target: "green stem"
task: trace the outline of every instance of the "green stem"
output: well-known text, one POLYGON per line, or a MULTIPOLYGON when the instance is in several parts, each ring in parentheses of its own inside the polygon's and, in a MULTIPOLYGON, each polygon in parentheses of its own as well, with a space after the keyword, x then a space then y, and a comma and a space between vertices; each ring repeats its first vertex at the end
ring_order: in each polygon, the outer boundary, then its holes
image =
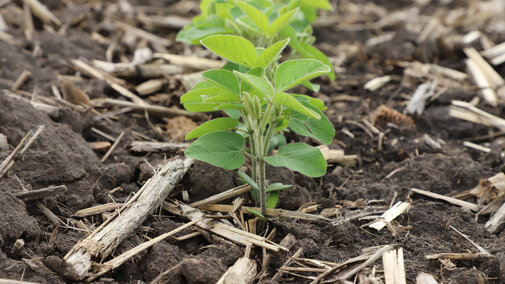
POLYGON ((263 159, 258 163, 259 171, 259 181, 260 193, 260 197, 261 203, 260 201, 261 209, 261 213, 264 217, 265 216, 266 210, 266 184, 265 180, 266 176, 265 175, 265 169, 266 165, 263 159))

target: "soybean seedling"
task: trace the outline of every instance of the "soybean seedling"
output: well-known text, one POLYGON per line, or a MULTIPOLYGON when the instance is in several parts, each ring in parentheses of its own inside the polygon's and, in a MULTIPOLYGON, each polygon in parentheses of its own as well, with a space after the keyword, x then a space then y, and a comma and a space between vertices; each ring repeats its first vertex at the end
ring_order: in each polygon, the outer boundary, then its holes
MULTIPOLYGON (((178 41, 199 45, 201 40, 211 35, 224 34, 238 35, 249 39, 255 46, 269 46, 278 41, 289 38, 289 44, 292 50, 291 57, 296 58, 317 59, 332 68, 330 61, 322 52, 312 45, 316 39, 312 36, 312 22, 316 20, 318 9, 331 10, 332 7, 328 0, 293 0, 289 1, 267 0, 238 1, 233 0, 203 0, 200 5, 201 14, 193 18, 192 22, 179 32, 177 36, 178 41)), ((304 85, 317 92, 317 86, 306 83, 304 85)), ((327 74, 332 81, 335 77, 332 70, 327 74)))
POLYGON ((224 69, 207 71, 202 74, 204 81, 199 83, 192 89, 181 97, 181 102, 188 111, 205 112, 223 110, 230 116, 218 118, 205 122, 186 135, 186 139, 198 138, 185 150, 185 155, 228 170, 237 169, 243 165, 247 158, 250 162, 251 176, 239 170, 239 175, 254 188, 253 197, 260 205, 263 216, 267 207, 274 208, 278 201, 278 191, 287 187, 280 184, 267 185, 265 170, 267 164, 277 167, 285 167, 311 177, 318 177, 324 175, 327 167, 326 162, 320 150, 303 143, 285 144, 285 139, 280 133, 289 129, 301 135, 310 137, 329 145, 335 133, 333 126, 322 112, 326 108, 321 100, 304 95, 289 93, 290 89, 304 82, 330 72, 330 68, 321 61, 314 59, 293 59, 278 64, 281 53, 287 45, 290 39, 281 40, 264 49, 255 47, 250 41, 240 36, 228 35, 212 35, 200 41, 204 46, 217 55, 239 67, 231 70, 224 69))

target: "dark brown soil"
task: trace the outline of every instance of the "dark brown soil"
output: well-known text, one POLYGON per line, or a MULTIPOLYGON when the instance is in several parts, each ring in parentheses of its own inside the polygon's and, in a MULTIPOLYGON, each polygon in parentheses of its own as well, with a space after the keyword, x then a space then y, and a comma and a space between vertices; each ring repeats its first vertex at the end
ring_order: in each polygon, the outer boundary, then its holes
MULTIPOLYGON (((367 204, 370 200, 385 206, 393 200, 412 200, 412 208, 393 222, 398 231, 397 237, 385 228, 379 232, 364 226, 368 221, 355 220, 337 223, 274 219, 268 221, 267 228, 277 230, 274 241, 278 243, 288 234, 294 234, 296 241, 289 254, 303 247, 303 257, 340 262, 359 255, 362 248, 394 243, 403 248, 408 283, 413 283, 418 272, 430 272, 442 283, 505 283, 505 231, 490 235, 484 227, 487 216, 476 219, 474 213, 441 201, 409 194, 409 189, 413 187, 450 196, 474 187, 483 179, 505 170, 503 137, 493 135, 497 130, 448 117, 448 108, 452 100, 470 100, 478 95, 478 90, 452 86, 440 97, 428 105, 412 126, 376 125, 385 135, 380 150, 377 134, 368 135, 356 122, 369 118, 377 107, 384 104, 402 112, 408 98, 422 81, 406 82, 397 61, 416 61, 433 63, 463 71, 465 57, 460 48, 449 48, 437 41, 416 42, 417 37, 404 24, 393 24, 382 29, 346 30, 336 24, 329 27, 322 25, 314 29, 318 46, 331 57, 340 57, 344 45, 360 47, 354 52, 348 52, 334 83, 322 78, 322 92, 315 94, 329 105, 327 113, 337 132, 331 148, 343 148, 346 154, 358 154, 357 167, 329 166, 327 174, 319 179, 308 178, 285 169, 268 168, 269 181, 293 184, 293 188, 281 192, 280 208, 294 210, 309 202, 319 204, 319 211, 328 208, 340 208, 341 215, 358 209, 347 204, 367 204), (475 247, 449 227, 454 227, 493 254, 494 258, 471 261, 454 261, 453 267, 423 257, 428 254, 446 252, 476 252, 475 247), (394 79, 376 91, 367 91, 362 87, 371 78, 390 74, 394 79), (363 44, 378 32, 397 32, 393 39, 372 47, 363 44), (477 142, 492 148, 489 154, 464 147, 461 142, 487 136, 477 142), (433 149, 422 141, 425 134, 446 141, 441 149, 433 149), (338 99, 345 94, 352 99, 338 99)), ((123 202, 153 174, 152 167, 181 153, 176 151, 143 155, 128 151, 127 144, 137 139, 133 132, 139 132, 152 139, 169 141, 171 137, 163 132, 166 121, 131 113, 119 115, 117 120, 95 120, 91 111, 81 112, 63 107, 49 114, 34 108, 28 100, 8 96, 7 92, 23 70, 31 71, 32 76, 20 89, 42 97, 52 97, 51 85, 59 85, 58 75, 79 75, 68 64, 69 59, 83 58, 104 60, 108 45, 91 38, 92 31, 114 39, 114 30, 107 21, 106 7, 113 7, 111 3, 91 4, 76 0, 74 5, 64 5, 67 1, 43 1, 67 26, 78 15, 86 13, 89 17, 78 25, 70 25, 63 34, 44 30, 39 22, 35 20, 35 42, 40 45, 41 54, 33 55, 34 45, 24 39, 20 12, 17 1, 0 9, 18 46, 0 40, 0 134, 7 137, 9 149, 0 150, 0 161, 4 160, 27 133, 45 124, 45 131, 0 182, 0 278, 46 283, 64 283, 70 281, 66 276, 61 259, 85 233, 65 226, 56 226, 37 210, 34 202, 24 202, 14 196, 18 192, 65 184, 69 191, 55 198, 43 199, 42 203, 63 220, 70 219, 77 210, 110 201, 123 202), (105 163, 99 162, 104 152, 94 152, 87 142, 104 141, 92 128, 116 137, 124 130, 126 135, 105 163), (19 249, 13 246, 18 239, 24 240, 25 246, 19 249), (38 268, 27 265, 26 259, 37 261, 38 268)), ((151 281, 164 271, 176 266, 161 282, 168 283, 214 283, 245 251, 239 246, 214 242, 206 235, 183 241, 169 240, 161 242, 99 279, 95 283, 142 283, 151 281)), ((239 185, 235 174, 198 161, 175 190, 188 190, 191 203, 239 185)), ((343 22, 356 24, 379 21, 381 15, 355 7, 374 4, 376 11, 393 12, 412 7, 416 1, 338 1, 337 17, 343 22)), ((145 234, 151 238, 174 229, 187 221, 160 213, 150 217, 143 225, 151 228, 147 232, 140 229, 117 247, 115 255, 145 241, 145 234)), ((74 83, 92 98, 121 97, 104 82, 84 76, 74 83)), ((162 15, 168 7, 189 17, 196 13, 195 3, 188 1, 133 1, 130 5, 159 7, 162 15)), ((422 15, 469 6, 471 1, 435 1, 419 8, 422 15), (438 2, 452 2, 448 6, 438 2)), ((169 106, 178 106, 177 97, 184 92, 179 83, 172 83, 162 91, 168 95, 146 99, 169 106)), ((168 47, 172 53, 209 55, 199 48, 176 43, 168 47)), ((286 255, 272 256, 264 281, 268 281, 286 259, 286 255)), ((118 61, 124 56, 131 59, 134 50, 127 44, 121 43, 112 56, 118 61)), ((173 29, 153 29, 139 25, 153 33, 173 39, 177 31, 173 29)), ((279 283, 307 283, 307 279, 286 275, 280 277, 279 283)), ((503 106, 492 108, 481 102, 478 106, 498 116, 505 116, 503 106)), ((501 43, 505 35, 492 31, 483 31, 494 43, 501 43)), ((253 248, 252 257, 261 263, 261 250, 253 248)), ((85 219, 88 224, 101 222, 101 216, 85 219)), ((290 134, 290 140, 313 142, 290 134)), ((139 78, 127 78, 132 85, 142 82, 139 78)), ((499 65, 496 69, 504 76, 505 68, 499 65)), ((379 259, 374 265, 380 270, 383 266, 379 259)), ((464 35, 472 29, 459 31, 464 35)), ((129 17, 118 12, 115 16, 129 17)), ((188 229, 179 235, 192 232, 188 229)))

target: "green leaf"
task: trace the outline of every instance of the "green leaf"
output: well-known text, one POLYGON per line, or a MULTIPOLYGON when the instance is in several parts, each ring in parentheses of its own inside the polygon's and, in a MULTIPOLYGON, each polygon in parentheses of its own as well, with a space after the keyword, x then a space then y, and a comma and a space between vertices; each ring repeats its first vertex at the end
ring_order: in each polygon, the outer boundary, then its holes
POLYGON ((279 133, 278 133, 274 135, 273 136, 271 139, 269 144, 267 153, 268 153, 274 149, 274 148, 282 146, 286 144, 286 140, 285 136, 279 133))
POLYGON ((309 103, 321 111, 327 110, 327 108, 322 100, 305 95, 291 94, 294 97, 301 102, 307 102, 309 103))
POLYGON ((277 205, 279 198, 279 192, 277 191, 273 191, 266 196, 266 200, 265 207, 270 209, 274 209, 277 205))
POLYGON ((278 122, 277 126, 276 124, 275 132, 278 132, 283 130, 288 127, 289 121, 288 119, 280 119, 278 122))
POLYGON ((255 67, 257 61, 256 50, 253 44, 248 40, 244 38, 239 36, 229 35, 211 35, 200 41, 205 47, 217 55, 229 61, 242 65, 249 67, 255 67))
POLYGON ((261 219, 261 220, 266 221, 265 215, 264 217, 260 212, 259 212, 256 210, 251 208, 247 208, 247 211, 261 219))
POLYGON ((327 167, 325 158, 323 156, 320 150, 302 143, 293 143, 280 147, 278 154, 273 156, 268 156, 264 158, 266 162, 275 167, 286 167, 292 170, 297 171, 309 177, 318 177, 324 175, 327 167))
POLYGON ((233 32, 234 31, 226 28, 216 27, 209 27, 207 28, 194 28, 190 29, 186 32, 185 36, 187 39, 187 41, 182 40, 181 38, 177 38, 178 41, 187 42, 191 43, 192 44, 200 44, 201 39, 211 35, 226 34, 232 34, 233 32))
POLYGON ((333 138, 335 134, 334 127, 328 119, 320 110, 308 103, 302 103, 306 107, 311 109, 319 114, 321 118, 320 119, 316 119, 302 115, 298 113, 293 113, 290 118, 289 123, 289 128, 296 133, 304 136, 311 137, 317 140, 322 143, 327 144, 331 144, 333 138))
POLYGON ((241 2, 237 2, 237 4, 241 9, 254 23, 261 31, 266 32, 267 32, 269 24, 268 19, 262 12, 255 7, 245 2, 239 1, 241 2))
POLYGON ((229 110, 224 110, 225 113, 231 118, 237 119, 238 120, 241 116, 241 114, 239 110, 237 109, 227 109, 229 110))
POLYGON ((216 106, 215 110, 235 109, 244 109, 244 104, 240 103, 237 103, 232 102, 228 103, 221 103, 217 106, 216 106))
POLYGON ((331 11, 333 9, 329 1, 327 0, 303 0, 302 2, 302 6, 303 5, 311 7, 323 9, 331 11))
POLYGON ((255 36, 262 36, 265 32, 261 31, 247 15, 244 15, 236 19, 235 23, 238 24, 236 25, 242 28, 238 30, 243 34, 247 32, 248 32, 252 33, 257 35, 255 36))
POLYGON ((202 77, 211 83, 221 87, 233 93, 233 94, 240 95, 240 89, 239 82, 238 78, 234 74, 234 73, 228 70, 224 70, 213 70, 207 71, 202 74, 202 77))
POLYGON ((274 183, 272 184, 271 184, 267 187, 266 192, 270 192, 283 190, 288 189, 292 187, 292 185, 285 185, 281 183, 274 183))
POLYGON ((203 101, 206 102, 218 102, 222 103, 235 102, 240 102, 240 98, 237 95, 230 92, 229 91, 221 90, 221 92, 215 95, 211 96, 203 96, 203 101))
POLYGON ((280 92, 281 93, 276 93, 273 98, 273 101, 287 107, 300 113, 306 116, 311 117, 316 119, 320 119, 321 117, 318 113, 308 108, 307 108, 300 102, 292 96, 291 95, 286 93, 280 92))
POLYGON ((241 73, 236 71, 234 71, 235 75, 236 75, 248 83, 251 87, 270 98, 274 97, 273 96, 274 90, 273 88, 267 81, 260 77, 248 74, 241 73))
POLYGON ((300 84, 306 87, 312 91, 314 92, 318 92, 320 89, 320 85, 316 84, 312 84, 310 81, 306 81, 300 84))
POLYGON ((268 28, 267 32, 269 36, 273 36, 279 32, 279 30, 289 23, 289 22, 293 16, 298 10, 299 9, 294 9, 285 13, 284 13, 272 22, 272 23, 268 28))
POLYGON ((280 57, 281 53, 287 45, 288 44, 290 39, 288 38, 281 41, 275 43, 270 46, 262 52, 258 58, 257 64, 262 67, 265 68, 274 62, 280 57))
POLYGON ((332 70, 327 65, 318 60, 312 59, 297 59, 295 60, 289 60, 281 63, 276 71, 275 76, 275 87, 277 91, 281 92, 291 88, 303 82, 327 73, 332 70))
POLYGON ((245 182, 251 186, 253 190, 259 191, 259 187, 255 181, 244 172, 240 170, 238 170, 238 174, 245 182))
POLYGON ((333 66, 329 59, 325 54, 315 47, 311 45, 306 43, 300 42, 300 45, 304 48, 305 52, 305 57, 311 58, 319 60, 330 67, 331 71, 328 75, 331 81, 335 79, 335 74, 333 70, 333 66))
POLYGON ((287 6, 286 6, 288 10, 290 10, 296 8, 300 6, 303 0, 290 0, 287 6))
POLYGON ((235 5, 231 3, 216 3, 216 13, 220 18, 225 19, 231 19, 230 11, 235 5))
POLYGON ((224 102, 231 103, 235 103, 239 101, 239 97, 236 95, 220 87, 216 87, 215 85, 208 82, 200 82, 191 89, 191 90, 182 96, 180 100, 183 104, 186 109, 190 111, 198 111, 202 112, 211 111, 215 111, 224 102))
POLYGON ((243 165, 245 158, 242 152, 245 142, 244 138, 236 133, 219 131, 217 132, 208 133, 195 140, 185 151, 186 157, 197 159, 222 168, 229 170, 238 168, 243 165))
POLYGON ((195 101, 202 101, 204 96, 214 95, 218 94, 222 92, 222 89, 215 86, 207 82, 199 82, 189 91, 183 95, 182 95, 180 99, 181 103, 183 103, 195 101))
POLYGON ((225 131, 234 129, 238 124, 238 120, 231 118, 217 118, 212 120, 205 122, 188 133, 185 138, 187 140, 197 138, 211 132, 220 131, 225 131))
POLYGON ((202 0, 200 4, 200 9, 202 14, 206 15, 208 10, 208 6, 214 1, 212 0, 202 0))

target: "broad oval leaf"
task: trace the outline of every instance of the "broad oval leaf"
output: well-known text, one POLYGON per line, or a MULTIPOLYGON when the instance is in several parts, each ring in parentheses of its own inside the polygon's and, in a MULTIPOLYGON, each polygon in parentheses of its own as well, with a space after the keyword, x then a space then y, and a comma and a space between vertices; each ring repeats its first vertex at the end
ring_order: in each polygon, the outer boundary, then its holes
POLYGON ((281 41, 275 43, 270 46, 261 53, 258 58, 257 64, 262 67, 265 68, 277 60, 281 53, 287 45, 289 43, 290 39, 288 38, 281 41))
POLYGON ((186 157, 192 158, 206 162, 215 166, 221 167, 228 170, 236 169, 243 165, 245 158, 242 152, 245 142, 244 138, 240 135, 236 133, 219 131, 217 132, 208 133, 195 140, 185 151, 186 157))
POLYGON ((319 177, 325 174, 327 166, 326 161, 320 150, 302 143, 295 143, 281 146, 277 155, 269 156, 265 157, 264 160, 271 165, 277 167, 286 167, 292 170, 297 171, 309 177, 319 177))
POLYGON ((267 81, 260 77, 254 75, 242 73, 235 71, 234 72, 235 74, 243 80, 247 82, 251 87, 260 92, 266 96, 271 99, 273 96, 274 90, 272 86, 267 81))
POLYGON ((211 132, 220 131, 225 131, 234 129, 238 124, 238 120, 231 118, 217 118, 212 120, 205 122, 188 133, 185 138, 187 140, 197 138, 211 132))
POLYGON ((237 4, 241 9, 254 23, 261 31, 266 32, 268 31, 269 23, 268 18, 259 10, 255 7, 245 2, 239 1, 241 2, 237 2, 237 4))
POLYGON ((204 96, 203 99, 204 102, 219 102, 223 103, 234 102, 240 102, 240 100, 239 96, 228 91, 222 90, 221 88, 221 93, 216 94, 211 96, 204 96))
POLYGON ((229 61, 242 65, 249 67, 255 67, 257 59, 256 50, 254 46, 250 41, 243 37, 231 35, 212 35, 204 38, 201 42, 205 47, 217 55, 229 61))
POLYGON ((304 116, 298 113, 292 113, 289 122, 289 128, 296 133, 304 136, 311 137, 317 140, 322 143, 327 144, 331 144, 333 138, 335 134, 334 128, 332 124, 324 114, 318 109, 307 102, 303 102, 304 106, 311 109, 319 114, 321 117, 320 119, 316 119, 309 117, 304 116))
POLYGON ((281 92, 291 88, 303 82, 327 73, 331 71, 330 67, 318 60, 312 59, 297 59, 295 60, 289 60, 281 63, 276 71, 275 76, 275 87, 278 92, 281 92))
POLYGON ((225 89, 233 93, 233 94, 240 95, 240 88, 238 79, 232 71, 226 70, 221 69, 219 70, 212 70, 202 73, 202 77, 212 84, 216 85, 225 89))
POLYGON ((284 13, 272 22, 272 23, 268 28, 268 32, 269 36, 273 36, 279 32, 279 30, 289 23, 294 14, 298 11, 298 9, 294 9, 285 13, 284 13))
POLYGON ((227 103, 219 102, 197 101, 192 101, 183 104, 184 108, 189 111, 196 112, 210 112, 222 110, 237 109, 243 109, 244 105, 240 103, 231 102, 227 103))
POLYGON ((306 107, 300 102, 292 96, 291 95, 286 93, 280 92, 281 93, 276 93, 273 98, 273 101, 287 107, 300 113, 306 116, 311 117, 316 119, 320 119, 321 117, 318 113, 306 107))
POLYGON ((207 82, 199 82, 189 91, 183 95, 182 95, 180 99, 181 103, 191 102, 198 101, 202 101, 204 96, 212 96, 218 94, 222 92, 222 89, 215 86, 207 82))
MULTIPOLYGON (((305 51, 303 55, 303 56, 307 58, 311 58, 319 60, 330 67, 330 68, 333 69, 332 64, 327 56, 321 51, 312 45, 302 42, 300 42, 301 48, 302 46, 305 51)), ((330 80, 334 80, 336 76, 333 70, 332 70, 331 70, 328 76, 330 80)))

